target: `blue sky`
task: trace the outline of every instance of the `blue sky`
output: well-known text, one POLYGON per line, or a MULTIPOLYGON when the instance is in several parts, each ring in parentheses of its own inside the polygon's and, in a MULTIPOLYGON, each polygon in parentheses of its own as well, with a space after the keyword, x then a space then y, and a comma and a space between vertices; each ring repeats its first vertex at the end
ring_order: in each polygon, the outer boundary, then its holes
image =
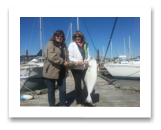
MULTIPOLYGON (((94 48, 93 44, 94 42, 95 48, 100 50, 100 55, 103 55, 103 46, 104 48, 104 55, 108 44, 111 34, 115 20, 115 17, 79 17, 79 29, 84 35, 86 39, 86 42, 90 44, 89 45, 90 53, 92 57, 96 57, 96 52, 94 48), (87 27, 87 30, 86 28, 83 21, 84 20, 87 27), (88 30, 90 34, 90 36, 89 37, 88 30)), ((113 31, 112 42, 112 57, 116 57, 119 55, 123 55, 124 53, 124 37, 125 39, 126 55, 129 56, 129 35, 130 37, 130 43, 131 51, 133 51, 134 57, 136 56, 140 56, 140 18, 138 17, 118 17, 114 32, 113 31)), ((25 53, 25 47, 26 45, 26 50, 28 50, 29 55, 33 55, 37 54, 40 49, 40 18, 38 17, 21 17, 20 20, 20 55, 24 55, 25 53)), ((77 17, 42 17, 42 26, 41 24, 42 32, 42 46, 44 51, 45 46, 51 37, 53 33, 57 30, 62 30, 65 34, 66 38, 70 25, 71 22, 72 24, 72 36, 76 30, 77 32, 77 17)), ((68 35, 67 42, 67 47, 71 41, 71 30, 70 30, 68 35)), ((111 57, 111 46, 110 46, 106 55, 106 57, 111 57)))

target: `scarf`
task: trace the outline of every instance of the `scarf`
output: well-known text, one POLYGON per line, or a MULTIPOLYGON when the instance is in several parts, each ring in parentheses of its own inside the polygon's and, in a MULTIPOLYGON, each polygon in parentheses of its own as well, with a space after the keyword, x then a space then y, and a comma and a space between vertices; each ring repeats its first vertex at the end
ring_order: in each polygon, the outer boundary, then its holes
POLYGON ((84 43, 83 42, 81 43, 76 42, 81 48, 84 43))

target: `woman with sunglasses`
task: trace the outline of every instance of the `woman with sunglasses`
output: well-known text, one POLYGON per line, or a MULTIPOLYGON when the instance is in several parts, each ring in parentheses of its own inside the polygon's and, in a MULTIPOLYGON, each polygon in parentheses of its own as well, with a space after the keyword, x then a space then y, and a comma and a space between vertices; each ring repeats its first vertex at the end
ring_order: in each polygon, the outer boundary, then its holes
POLYGON ((43 72, 43 76, 45 79, 46 84, 48 88, 48 98, 49 106, 55 106, 55 81, 57 81, 59 92, 60 107, 61 106, 65 106, 66 102, 66 82, 65 78, 67 77, 68 73, 68 68, 70 67, 74 67, 72 66, 77 65, 79 64, 73 61, 69 61, 68 52, 65 41, 65 36, 62 30, 57 30, 53 35, 50 40, 47 44, 44 51, 44 63, 43 72))
POLYGON ((80 107, 81 107, 84 102, 82 100, 83 97, 83 100, 85 100, 87 96, 87 91, 84 80, 85 74, 88 66, 88 62, 92 59, 91 58, 89 51, 88 45, 85 41, 85 37, 84 36, 80 31, 76 31, 73 36, 72 38, 73 42, 69 44, 69 48, 68 49, 69 53, 69 57, 70 61, 79 62, 79 66, 75 66, 71 69, 75 82, 75 86, 76 98, 77 106, 80 107), (82 79, 84 84, 83 91, 83 95, 82 97, 81 91, 81 81, 82 79))

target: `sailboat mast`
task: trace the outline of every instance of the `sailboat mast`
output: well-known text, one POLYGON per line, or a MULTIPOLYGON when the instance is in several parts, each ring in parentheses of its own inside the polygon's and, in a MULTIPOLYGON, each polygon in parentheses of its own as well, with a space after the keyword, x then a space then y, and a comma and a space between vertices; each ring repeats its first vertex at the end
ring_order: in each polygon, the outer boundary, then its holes
POLYGON ((103 47, 103 58, 104 56, 104 45, 103 47))
POLYGON ((41 52, 42 50, 42 36, 41 23, 41 16, 40 19, 40 40, 41 52))
POLYGON ((112 58, 112 40, 111 42, 111 60, 112 58))
POLYGON ((72 22, 71 24, 71 43, 72 41, 72 22))
POLYGON ((77 16, 77 31, 79 31, 79 18, 77 16))
POLYGON ((130 35, 129 38, 129 47, 130 57, 131 59, 131 53, 130 42, 130 35))
POLYGON ((124 55, 126 55, 126 51, 125 44, 125 37, 124 39, 124 55))

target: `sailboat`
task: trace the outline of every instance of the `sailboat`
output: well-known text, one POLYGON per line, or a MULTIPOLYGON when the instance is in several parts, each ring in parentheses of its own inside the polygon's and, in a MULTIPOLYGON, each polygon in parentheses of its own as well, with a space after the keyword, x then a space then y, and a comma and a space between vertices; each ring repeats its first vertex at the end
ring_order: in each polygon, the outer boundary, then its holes
MULTIPOLYGON (((120 60, 121 64, 140 64, 140 60, 137 59, 137 58, 133 58, 133 55, 131 56, 131 48, 130 48, 130 36, 129 36, 129 50, 130 50, 130 56, 129 56, 130 57, 129 60, 127 61, 127 58, 125 58, 124 60, 120 60), (131 58, 132 57, 132 58, 131 58)), ((125 50, 125 38, 124 38, 124 56, 126 57, 126 50, 125 50)), ((118 56, 121 57, 121 56, 118 56)))
POLYGON ((118 78, 129 79, 140 79, 140 65, 132 64, 104 64, 104 66, 114 78, 118 78))
MULTIPOLYGON (((119 56, 119 62, 117 63, 112 64, 108 63, 105 63, 104 66, 109 72, 113 77, 114 78, 131 79, 140 79, 140 61, 127 61, 126 59, 126 55, 122 55, 124 56, 119 56)), ((129 41, 129 47, 130 45, 130 39, 129 41)))
MULTIPOLYGON (((43 67, 43 58, 41 55, 41 57, 34 59, 30 61, 25 64, 20 65, 20 91, 33 90, 39 89, 46 88, 46 86, 43 79, 43 73, 42 75, 43 67)), ((40 18, 40 36, 41 52, 40 50, 42 56, 42 44, 41 27, 41 16, 40 18)))

